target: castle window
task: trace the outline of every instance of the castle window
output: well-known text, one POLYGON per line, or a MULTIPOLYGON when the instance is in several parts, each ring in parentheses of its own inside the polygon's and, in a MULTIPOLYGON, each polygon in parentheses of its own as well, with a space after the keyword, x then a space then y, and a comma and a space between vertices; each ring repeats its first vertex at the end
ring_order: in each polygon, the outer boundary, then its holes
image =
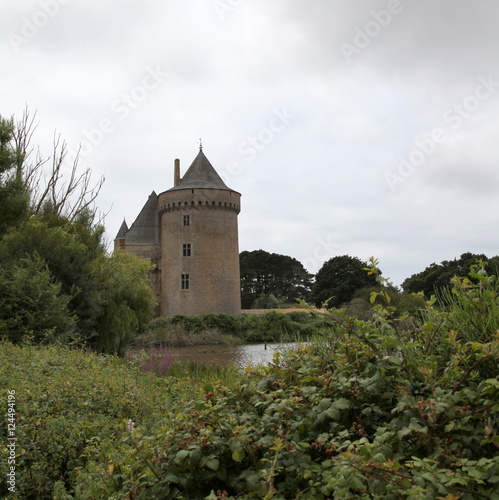
POLYGON ((183 226, 190 226, 190 215, 183 215, 183 226))
POLYGON ((183 244, 182 247, 183 257, 190 257, 191 255, 191 244, 189 243, 185 244, 183 244))
POLYGON ((190 285, 189 278, 189 274, 181 274, 181 289, 184 290, 188 290, 190 285))

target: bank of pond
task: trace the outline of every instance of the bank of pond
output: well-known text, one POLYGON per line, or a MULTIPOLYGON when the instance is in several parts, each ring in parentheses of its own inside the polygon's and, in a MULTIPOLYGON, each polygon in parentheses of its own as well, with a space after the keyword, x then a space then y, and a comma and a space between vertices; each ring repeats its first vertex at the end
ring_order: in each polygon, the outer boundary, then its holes
POLYGON ((332 328, 334 322, 329 316, 305 309, 301 311, 292 310, 288 313, 279 312, 270 310, 262 314, 243 314, 239 315, 219 314, 208 314, 193 316, 177 315, 156 318, 133 340, 132 347, 142 348, 162 346, 171 347, 181 347, 212 344, 265 343, 287 342, 307 339, 324 329, 332 328))

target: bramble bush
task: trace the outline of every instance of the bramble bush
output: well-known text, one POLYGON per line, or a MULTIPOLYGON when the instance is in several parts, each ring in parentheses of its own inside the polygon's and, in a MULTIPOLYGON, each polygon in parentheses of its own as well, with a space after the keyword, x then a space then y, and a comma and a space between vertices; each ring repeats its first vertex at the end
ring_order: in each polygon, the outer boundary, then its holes
MULTIPOLYGON (((215 499, 219 498, 308 499, 425 499, 469 500, 479 498, 497 499, 499 486, 499 339, 495 324, 489 320, 499 316, 499 284, 478 266, 472 269, 478 283, 456 277, 445 311, 436 308, 433 300, 428 302, 421 314, 422 321, 412 330, 400 328, 405 316, 397 313, 385 291, 373 292, 374 315, 368 322, 332 312, 329 317, 334 326, 318 340, 296 350, 276 354, 270 365, 248 368, 232 386, 211 381, 188 389, 190 383, 177 379, 150 377, 150 390, 141 384, 133 400, 147 399, 145 404, 133 411, 122 406, 122 396, 98 393, 114 411, 107 430, 98 425, 97 440, 90 431, 78 441, 81 459, 50 475, 53 498, 105 499, 215 499)), ((88 398, 88 407, 79 414, 88 426, 106 403, 88 398)), ((21 419, 24 411, 34 414, 26 427, 33 454, 45 440, 29 430, 37 412, 20 408, 21 419)), ((44 392, 40 388, 27 398, 31 404, 45 408, 44 392)), ((28 464, 50 463, 49 450, 42 450, 28 464)), ((75 383, 45 380, 42 386, 52 384, 54 393, 75 383)), ((20 477, 29 478, 30 471, 21 457, 20 477)), ((372 262, 369 272, 376 275, 376 262, 372 262)), ((55 407, 49 415, 58 415, 55 407)))
MULTIPOLYGON (((16 459, 17 477, 16 483, 17 495, 11 494, 8 498, 53 498, 53 491, 56 483, 60 483, 58 487, 70 490, 79 472, 86 467, 90 451, 94 448, 107 447, 120 442, 120 437, 124 432, 122 425, 123 419, 130 418, 144 425, 160 408, 166 397, 157 386, 155 378, 143 376, 136 370, 129 367, 125 361, 115 357, 93 354, 50 346, 16 345, 6 342, 0 342, 0 385, 3 395, 9 390, 16 390, 16 421, 17 455, 16 459)), ((8 493, 5 483, 7 461, 4 456, 6 450, 3 445, 0 450, 0 498, 8 493)), ((6 421, 3 417, 0 427, 0 434, 5 444, 6 421)))

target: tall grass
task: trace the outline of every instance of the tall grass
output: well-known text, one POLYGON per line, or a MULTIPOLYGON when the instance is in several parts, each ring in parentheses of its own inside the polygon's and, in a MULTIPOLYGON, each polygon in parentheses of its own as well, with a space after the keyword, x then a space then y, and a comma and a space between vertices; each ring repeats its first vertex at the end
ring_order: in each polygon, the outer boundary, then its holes
POLYGON ((241 371, 236 365, 218 365, 191 360, 193 361, 174 362, 174 358, 172 352, 164 347, 156 347, 145 350, 135 351, 130 351, 126 354, 125 359, 128 363, 136 367, 143 373, 151 373, 161 377, 167 376, 178 379, 188 379, 193 382, 203 384, 215 382, 219 382, 224 385, 232 386, 241 375, 241 371))
POLYGON ((189 361, 187 362, 174 362, 169 370, 168 375, 174 378, 187 378, 199 383, 208 383, 219 382, 225 386, 232 386, 241 376, 241 369, 234 365, 219 365, 204 363, 197 361, 189 361))
POLYGON ((167 375, 170 370, 173 363, 173 353, 164 347, 154 347, 147 350, 135 351, 129 351, 125 356, 126 361, 135 366, 144 373, 149 372, 155 373, 156 375, 161 376, 167 375))
POLYGON ((135 339, 133 343, 135 347, 146 348, 157 346, 180 347, 185 346, 227 344, 232 344, 241 343, 243 340, 235 336, 220 332, 214 329, 203 329, 196 331, 187 330, 185 326, 181 324, 176 324, 164 326, 162 322, 156 321, 153 325, 135 339), (157 323, 160 326, 153 326, 157 323))

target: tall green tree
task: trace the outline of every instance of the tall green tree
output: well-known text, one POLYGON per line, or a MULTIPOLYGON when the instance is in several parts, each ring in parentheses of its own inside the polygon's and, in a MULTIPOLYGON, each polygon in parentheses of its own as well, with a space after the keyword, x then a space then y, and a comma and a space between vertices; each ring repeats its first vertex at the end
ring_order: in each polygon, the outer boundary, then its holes
POLYGON ((18 168, 19 151, 16 148, 14 139, 15 133, 15 127, 13 119, 5 119, 0 114, 0 238, 5 234, 9 227, 13 227, 27 219, 29 212, 29 196, 23 178, 22 173, 18 168))
POLYGON ((150 287, 148 277, 150 262, 130 254, 107 256, 102 245, 102 228, 90 225, 88 220, 81 218, 75 221, 69 221, 63 217, 49 216, 35 216, 22 226, 9 232, 0 243, 0 260, 6 269, 14 269, 18 264, 20 259, 32 259, 34 255, 38 256, 43 262, 50 274, 52 281, 58 285, 61 297, 68 297, 67 304, 68 314, 76 317, 76 331, 81 341, 90 344, 100 352, 122 352, 126 343, 132 339, 139 327, 152 318, 155 299, 150 287))
POLYGON ((255 300, 262 295, 273 295, 279 300, 291 302, 297 299, 307 299, 310 289, 312 275, 308 273, 301 263, 296 259, 289 256, 266 252, 262 250, 246 251, 240 253, 241 293, 242 308, 251 308, 255 300))
POLYGON ((100 311, 96 325, 96 336, 92 341, 93 347, 99 352, 110 352, 123 354, 126 347, 133 339, 139 329, 151 320, 154 313, 155 299, 149 281, 149 275, 151 268, 151 262, 128 252, 118 251, 109 257, 102 255, 93 261, 89 267, 90 275, 95 284, 94 296, 96 309, 100 311))
POLYGON ((490 259, 482 254, 474 254, 470 252, 465 252, 460 257, 449 261, 445 260, 439 264, 433 263, 422 271, 411 276, 402 283, 402 287, 405 292, 412 293, 423 292, 427 298, 451 288, 451 281, 454 276, 467 277, 470 272, 471 267, 481 261, 487 263, 487 271, 492 274, 499 275, 499 257, 494 257, 490 259))
POLYGON ((10 269, 0 268, 0 336, 5 337, 15 343, 26 341, 33 341, 37 343, 49 343, 54 342, 67 343, 75 339, 77 331, 76 325, 77 319, 75 314, 70 311, 69 305, 71 298, 63 293, 61 284, 54 279, 42 258, 35 253, 31 257, 19 259, 10 269))
POLYGON ((130 255, 117 254, 110 257, 106 255, 103 240, 104 227, 95 223, 95 210, 93 203, 101 187, 103 179, 93 187, 90 182, 90 169, 79 173, 77 169, 78 158, 74 159, 66 182, 62 174, 66 153, 66 144, 55 137, 52 157, 45 161, 39 153, 33 159, 31 141, 36 124, 26 109, 21 120, 15 123, 13 118, 7 120, 0 117, 0 333, 7 334, 14 342, 29 337, 38 342, 78 340, 83 343, 90 344, 100 352, 122 352, 141 326, 152 318, 155 299, 149 284, 150 261, 130 255))
POLYGON ((315 277, 315 282, 312 288, 312 299, 316 306, 320 307, 328 300, 328 308, 338 307, 345 303, 349 302, 353 298, 355 293, 363 288, 377 285, 376 277, 369 274, 364 268, 368 267, 366 263, 355 257, 345 255, 331 258, 329 261, 325 262, 315 277))

